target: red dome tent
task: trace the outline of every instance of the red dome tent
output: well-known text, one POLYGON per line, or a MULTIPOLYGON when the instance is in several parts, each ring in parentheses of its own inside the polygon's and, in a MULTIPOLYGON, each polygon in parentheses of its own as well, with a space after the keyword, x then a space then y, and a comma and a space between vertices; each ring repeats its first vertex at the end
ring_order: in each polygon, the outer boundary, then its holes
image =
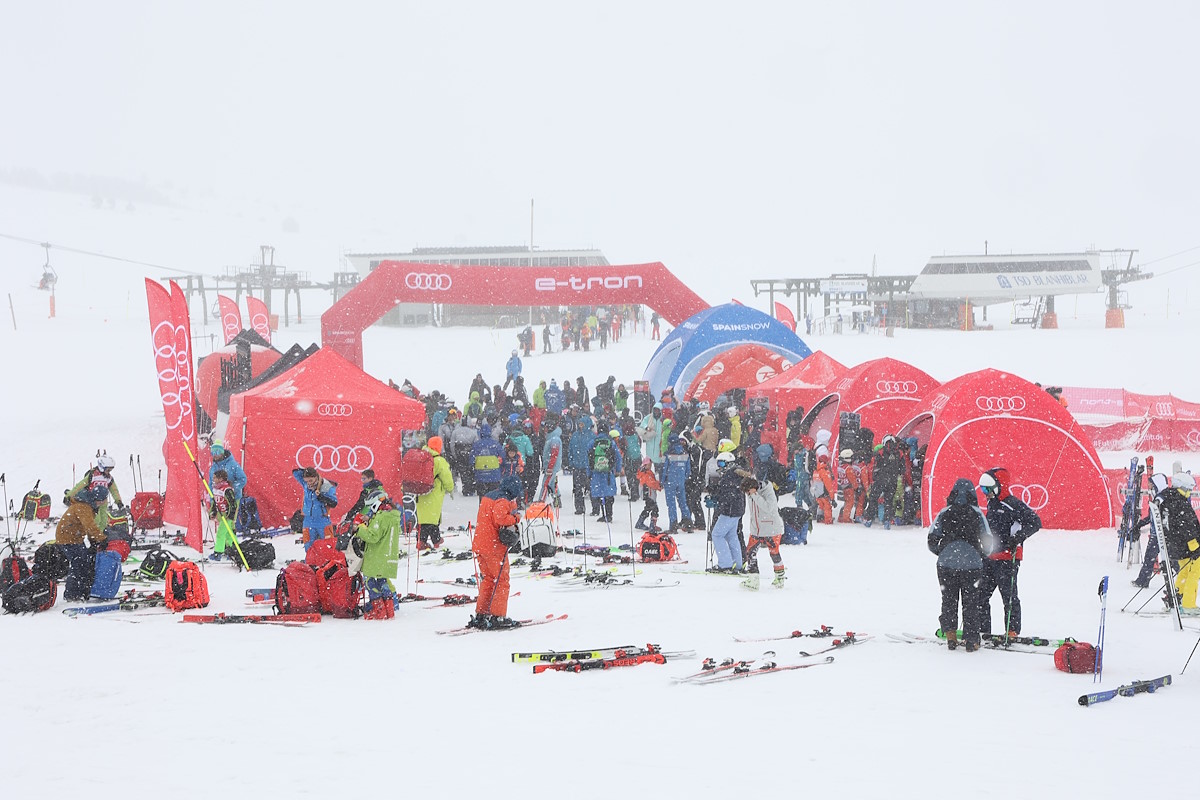
POLYGON ((275 379, 231 398, 230 418, 226 431, 225 445, 241 462, 249 479, 245 492, 255 497, 265 525, 282 525, 300 505, 301 489, 291 476, 292 468, 316 466, 323 475, 339 485, 339 506, 329 514, 337 519, 356 501, 360 488, 359 472, 370 467, 386 487, 393 487, 398 473, 402 431, 420 428, 426 419, 423 405, 370 376, 328 348, 323 348, 275 379))
POLYGON ((747 405, 751 404, 756 398, 765 398, 768 405, 766 418, 762 433, 762 441, 772 444, 778 453, 783 453, 786 443, 786 417, 794 408, 801 407, 807 411, 818 400, 827 394, 826 387, 847 372, 847 367, 821 351, 816 352, 772 378, 747 389, 747 405))
POLYGON ((1083 530, 1111 527, 1114 523, 1110 492, 1101 463, 1089 439, 1068 411, 1038 386, 1008 373, 989 369, 961 376, 928 393, 898 436, 916 436, 919 445, 927 445, 921 498, 923 522, 927 525, 943 506, 955 480, 964 477, 975 483, 984 470, 1001 466, 1008 469, 1013 479, 1012 492, 1038 512, 1047 528, 1083 530))
POLYGON ((792 363, 784 356, 758 344, 741 344, 715 356, 701 369, 684 394, 684 398, 714 403, 719 396, 730 389, 751 387, 762 383, 791 367, 792 363))
POLYGON ((826 387, 825 396, 816 402, 804 418, 800 429, 810 434, 823 429, 829 430, 833 435, 831 450, 836 454, 840 416, 842 412, 857 413, 861 418, 861 427, 872 430, 877 443, 886 435, 895 432, 915 413, 919 401, 939 385, 938 381, 916 367, 891 358, 882 358, 863 363, 847 371, 840 379, 826 387))

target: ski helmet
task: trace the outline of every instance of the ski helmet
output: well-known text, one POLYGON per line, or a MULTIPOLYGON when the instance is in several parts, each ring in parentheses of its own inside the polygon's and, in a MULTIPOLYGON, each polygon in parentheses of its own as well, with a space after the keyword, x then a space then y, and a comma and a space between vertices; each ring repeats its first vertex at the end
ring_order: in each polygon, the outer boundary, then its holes
POLYGON ((364 502, 365 509, 369 511, 370 515, 373 516, 379 512, 388 499, 386 492, 381 489, 375 489, 369 493, 364 502))
POLYGON ((98 467, 103 470, 109 470, 115 468, 115 460, 106 453, 99 455, 96 462, 98 467))

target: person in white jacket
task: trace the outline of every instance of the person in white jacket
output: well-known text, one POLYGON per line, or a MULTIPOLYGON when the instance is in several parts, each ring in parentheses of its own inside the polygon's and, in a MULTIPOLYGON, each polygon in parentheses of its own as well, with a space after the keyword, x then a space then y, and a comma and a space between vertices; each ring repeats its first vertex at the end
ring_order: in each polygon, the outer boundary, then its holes
POLYGON ((779 548, 784 529, 784 522, 779 512, 778 501, 774 486, 770 481, 759 481, 751 477, 743 480, 742 489, 746 496, 746 509, 742 519, 743 529, 747 539, 747 551, 746 562, 750 575, 742 584, 748 588, 757 590, 759 586, 759 573, 756 555, 760 546, 766 546, 773 562, 774 578, 771 586, 782 589, 785 579, 785 571, 779 548))

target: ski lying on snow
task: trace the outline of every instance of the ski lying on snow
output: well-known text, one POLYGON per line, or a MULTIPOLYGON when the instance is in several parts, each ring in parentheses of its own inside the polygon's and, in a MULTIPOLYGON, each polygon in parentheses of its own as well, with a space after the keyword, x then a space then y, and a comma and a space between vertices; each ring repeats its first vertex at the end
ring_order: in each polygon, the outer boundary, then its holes
MULTIPOLYGON (((556 621, 564 620, 568 618, 567 614, 556 615, 552 614, 548 614, 544 618, 538 619, 530 619, 518 620, 520 626, 513 628, 506 628, 486 629, 490 632, 513 630, 531 626, 544 624, 556 621)), ((439 635, 456 636, 464 635, 474 633, 483 632, 484 629, 469 627, 458 628, 436 631, 439 635)))
POLYGON ((1083 695, 1078 698, 1078 704, 1086 707, 1101 702, 1107 701, 1119 696, 1131 697, 1140 693, 1154 693, 1157 689, 1172 685, 1172 676, 1166 675, 1156 679, 1145 681, 1136 680, 1129 684, 1121 686, 1116 689, 1104 691, 1083 695))
POLYGON ((216 614, 185 614, 181 621, 187 623, 216 624, 275 624, 289 626, 304 625, 310 623, 321 623, 321 615, 316 613, 268 615, 234 615, 220 613, 216 614))
POLYGON ((694 657, 696 651, 663 651, 659 645, 649 643, 642 647, 631 645, 562 651, 521 652, 512 654, 512 663, 538 662, 547 663, 601 659, 609 659, 622 655, 637 653, 660 653, 668 658, 687 658, 694 657))
POLYGON ((814 652, 799 651, 799 655, 805 657, 812 657, 820 655, 839 649, 871 640, 873 637, 869 635, 857 635, 852 632, 848 632, 844 637, 833 639, 829 646, 814 652))
MULTIPOLYGON (((806 634, 799 630, 794 630, 789 634, 781 636, 763 637, 757 638, 733 636, 734 641, 745 643, 773 641, 785 640, 799 638, 806 636, 816 638, 825 638, 839 635, 829 626, 821 625, 820 628, 810 633, 806 634)), ((852 632, 846 632, 846 635, 853 635, 852 632)))
POLYGON ((560 586, 556 587, 556 591, 575 591, 596 588, 610 588, 623 587, 645 589, 660 589, 678 587, 681 581, 667 581, 663 579, 641 581, 628 578, 619 578, 612 576, 606 576, 601 579, 590 580, 586 579, 565 579, 560 586))
MULTIPOLYGON (((1048 639, 1041 637, 1027 637, 1023 636, 1009 637, 1003 634, 985 634, 981 638, 1002 647, 1008 644, 1020 644, 1034 646, 1043 646, 1058 647, 1067 643, 1073 643, 1078 640, 1069 637, 1061 639, 1048 639)), ((937 638, 944 640, 946 634, 939 629, 936 633, 937 638)), ((963 630, 956 631, 959 642, 963 640, 964 635, 963 630)))
MULTIPOLYGON (((1005 646, 985 638, 981 643, 981 649, 992 650, 1002 652, 1049 655, 1053 655, 1052 651, 1027 645, 1015 645, 1005 646)), ((887 638, 894 642, 903 643, 911 643, 931 644, 941 646, 947 646, 946 640, 935 637, 928 637, 907 633, 897 634, 887 634, 887 638)), ((964 643, 960 639, 957 644, 961 647, 964 643)))
POLYGON ((660 652, 635 652, 619 654, 611 658, 599 658, 595 659, 535 664, 532 668, 534 675, 549 671, 581 672, 595 670, 604 670, 620 667, 629 667, 647 663, 664 664, 668 662, 666 656, 660 652))
POLYGON ((751 677, 802 669, 829 664, 835 661, 834 656, 827 656, 824 660, 820 661, 799 664, 779 665, 771 661, 766 661, 756 668, 746 665, 737 665, 728 671, 719 673, 706 678, 698 678, 688 682, 700 685, 705 685, 751 677))
MULTIPOLYGON (((693 682, 737 667, 748 667, 759 659, 736 660, 729 657, 718 663, 714 658, 707 658, 702 662, 701 671, 689 675, 672 679, 673 684, 693 682)), ((776 657, 775 651, 765 651, 760 658, 769 659, 776 657)))

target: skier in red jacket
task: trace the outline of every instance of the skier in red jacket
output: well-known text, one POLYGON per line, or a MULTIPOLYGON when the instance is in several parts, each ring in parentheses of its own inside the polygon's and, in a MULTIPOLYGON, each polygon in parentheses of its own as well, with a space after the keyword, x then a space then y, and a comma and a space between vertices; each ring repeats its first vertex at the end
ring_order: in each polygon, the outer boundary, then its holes
POLYGON ((507 617, 507 606, 510 588, 508 550, 520 539, 516 527, 521 519, 517 504, 523 493, 520 479, 510 475, 501 481, 498 489, 484 495, 480 502, 472 548, 477 557, 479 572, 479 588, 475 613, 467 626, 486 630, 519 627, 518 622, 507 617))

